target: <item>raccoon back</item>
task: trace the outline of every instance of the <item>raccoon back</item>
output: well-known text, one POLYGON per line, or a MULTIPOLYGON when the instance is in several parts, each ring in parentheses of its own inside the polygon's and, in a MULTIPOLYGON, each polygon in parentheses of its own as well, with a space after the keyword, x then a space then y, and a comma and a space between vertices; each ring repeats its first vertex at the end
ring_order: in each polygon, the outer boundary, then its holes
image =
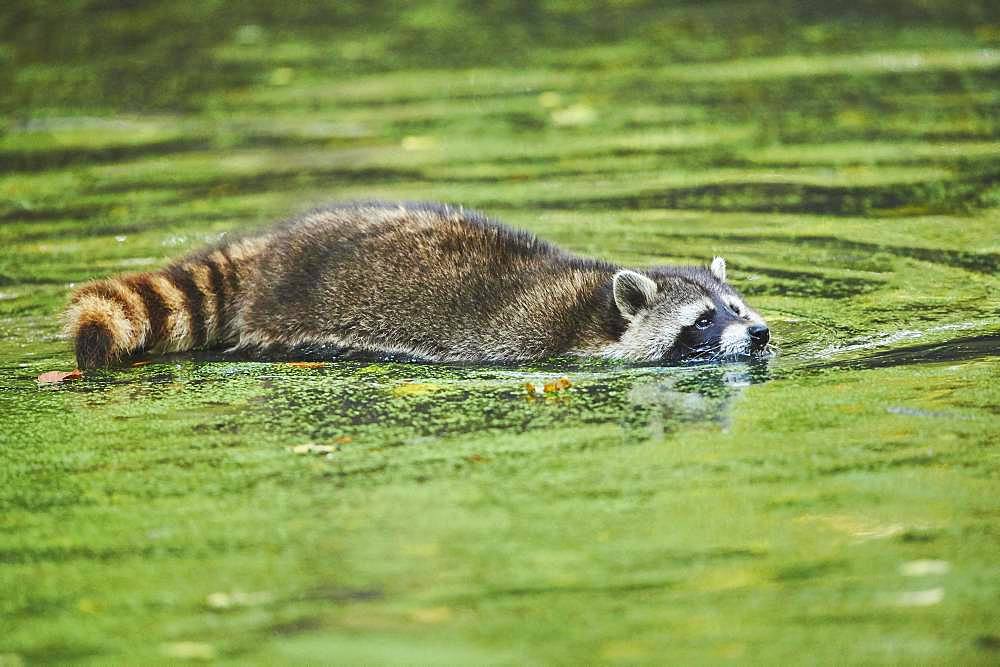
POLYGON ((478 214, 441 205, 367 205, 328 208, 309 214, 277 232, 258 262, 257 287, 249 292, 238 327, 242 345, 266 347, 325 342, 351 348, 401 353, 434 360, 530 359, 566 352, 575 344, 578 333, 612 325, 607 286, 615 266, 577 257, 528 233, 513 230, 478 214))

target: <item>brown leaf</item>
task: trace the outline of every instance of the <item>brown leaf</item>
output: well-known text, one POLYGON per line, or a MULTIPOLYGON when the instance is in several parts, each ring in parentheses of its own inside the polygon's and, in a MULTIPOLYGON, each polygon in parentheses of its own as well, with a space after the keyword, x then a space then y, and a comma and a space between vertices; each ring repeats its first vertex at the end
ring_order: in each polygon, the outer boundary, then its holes
POLYGON ((36 382, 40 384, 51 384, 80 379, 84 376, 79 369, 75 369, 69 372, 59 371, 52 371, 41 374, 36 378, 36 382))
POLYGON ((572 386, 571 382, 566 376, 554 381, 545 383, 543 389, 544 393, 554 393, 565 390, 572 386))

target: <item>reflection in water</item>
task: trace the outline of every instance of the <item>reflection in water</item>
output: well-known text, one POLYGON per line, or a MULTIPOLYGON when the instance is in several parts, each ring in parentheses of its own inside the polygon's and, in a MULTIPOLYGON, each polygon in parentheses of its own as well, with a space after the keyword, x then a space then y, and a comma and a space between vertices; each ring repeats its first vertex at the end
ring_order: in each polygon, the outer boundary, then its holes
MULTIPOLYGON (((1000 332, 983 335, 959 338, 943 341, 882 350, 859 357, 825 361, 810 365, 809 368, 846 368, 865 369, 926 363, 966 361, 1000 354, 1000 332)), ((919 338, 924 334, 914 331, 903 331, 868 342, 859 343, 839 348, 833 353, 816 355, 820 358, 833 356, 848 352, 886 346, 901 340, 910 340, 919 338)))
MULTIPOLYGON (((629 401, 647 420, 636 436, 645 436, 655 440, 660 440, 677 429, 679 425, 692 422, 713 423, 726 428, 729 424, 730 409, 735 400, 755 381, 762 381, 766 378, 761 373, 753 374, 748 364, 725 364, 725 365, 701 368, 693 378, 687 378, 678 373, 664 374, 654 378, 636 379, 628 395, 629 401)), ((766 364, 757 364, 759 368, 766 370, 766 364)))
POLYGON ((178 411, 190 427, 201 433, 257 434, 293 442, 323 442, 349 436, 356 445, 387 448, 426 443, 428 439, 512 435, 574 428, 613 427, 622 433, 615 443, 661 440, 686 427, 698 425, 727 429, 734 403, 750 386, 770 380, 773 360, 669 366, 628 366, 603 362, 558 359, 523 367, 416 363, 352 359, 303 363, 242 361, 212 353, 168 356, 137 367, 91 373, 85 381, 60 387, 59 391, 87 395, 87 410, 106 410, 118 419, 131 418, 130 405, 146 406, 134 416, 178 411), (539 388, 564 376, 571 382, 570 387, 544 394, 539 388), (530 383, 537 389, 533 394, 525 388, 530 383))
POLYGON ((384 447, 400 446, 425 441, 429 437, 473 436, 491 433, 519 433, 552 429, 617 424, 626 441, 661 439, 686 424, 699 423, 727 427, 732 402, 751 384, 766 381, 769 371, 766 363, 663 367, 581 366, 555 362, 547 366, 526 368, 477 367, 419 364, 337 362, 309 375, 269 374, 258 379, 265 390, 258 403, 268 409, 268 422, 276 427, 293 429, 300 436, 320 440, 346 435, 384 447), (537 386, 564 376, 572 380, 571 388, 542 395, 525 390, 527 382, 537 386))

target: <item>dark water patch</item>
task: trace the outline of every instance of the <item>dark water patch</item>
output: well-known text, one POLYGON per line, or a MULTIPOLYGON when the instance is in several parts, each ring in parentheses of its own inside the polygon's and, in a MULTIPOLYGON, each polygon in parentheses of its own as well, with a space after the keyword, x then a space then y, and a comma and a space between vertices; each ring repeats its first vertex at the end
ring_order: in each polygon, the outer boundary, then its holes
MULTIPOLYGON (((174 200, 178 203, 184 203, 195 197, 220 196, 229 194, 254 193, 273 191, 289 191, 327 186, 337 187, 347 185, 380 185, 400 183, 448 183, 492 185, 507 180, 523 180, 523 176, 514 173, 504 176, 461 174, 451 174, 447 176, 431 176, 421 170, 384 167, 345 168, 306 169, 227 176, 211 176, 195 181, 160 179, 131 180, 123 182, 111 182, 95 187, 92 192, 102 194, 115 194, 159 190, 168 190, 178 193, 174 200)), ((582 170, 558 172, 557 176, 590 175, 592 171, 582 170)))
MULTIPOLYGON (((979 172, 995 168, 998 157, 993 155, 973 156, 954 155, 871 158, 860 152, 848 159, 822 160, 756 160, 740 155, 745 150, 738 147, 697 147, 689 148, 625 146, 591 151, 569 151, 563 154, 512 156, 500 156, 488 160, 450 161, 449 165, 477 167, 549 167, 533 178, 621 173, 620 168, 564 169, 559 166, 569 158, 575 160, 598 160, 612 158, 661 156, 669 159, 669 169, 722 168, 764 170, 784 169, 791 170, 824 168, 837 169, 860 166, 869 167, 933 167, 951 169, 957 172, 979 172)), ((878 136, 848 136, 844 140, 866 141, 877 140, 878 136)), ((805 145, 816 145, 815 137, 805 145)))
POLYGON ((8 564, 57 563, 84 560, 94 562, 116 561, 134 557, 147 558, 154 556, 171 557, 179 557, 187 553, 185 549, 160 545, 150 545, 139 547, 112 547, 104 548, 85 546, 43 546, 0 549, 0 562, 8 564))
POLYGON ((796 623, 807 626, 823 625, 828 624, 836 626, 840 625, 871 624, 882 618, 881 611, 841 613, 831 612, 826 612, 816 613, 811 611, 807 613, 792 616, 796 623))
POLYGON ((285 636, 290 636, 314 631, 318 630, 324 626, 324 621, 321 617, 315 616, 302 616, 289 621, 284 621, 271 624, 266 627, 265 632, 270 635, 285 636))
MULTIPOLYGON (((984 128, 980 130, 945 130, 924 128, 919 123, 913 122, 911 129, 900 129, 893 127, 846 128, 829 125, 812 129, 784 129, 772 135, 774 140, 788 145, 849 142, 862 142, 909 143, 918 141, 932 143, 951 143, 995 141, 998 133, 998 128, 984 128)), ((939 163, 931 159, 915 159, 912 163, 932 166, 939 163)), ((956 119, 955 123, 960 123, 961 119, 956 119)), ((995 158, 991 163, 995 165, 995 158)))
POLYGON ((54 640, 30 644, 30 648, 20 650, 16 657, 25 659, 23 663, 17 658, 11 663, 15 665, 26 664, 66 664, 86 661, 100 655, 106 656, 105 647, 91 646, 84 644, 75 644, 67 640, 54 640))
POLYGON ((105 214, 112 208, 108 205, 75 205, 77 206, 54 207, 13 207, 6 210, 0 211, 0 222, 22 222, 68 220, 85 220, 105 214))
POLYGON ((910 528, 899 534, 898 540, 905 544, 929 544, 932 542, 937 542, 941 537, 941 532, 936 530, 932 530, 928 528, 910 528))
POLYGON ((976 637, 973 643, 976 648, 980 650, 994 652, 1000 652, 1000 635, 992 634, 983 634, 976 637))
POLYGON ((41 285, 63 285, 66 281, 59 279, 47 278, 35 276, 15 276, 7 274, 0 274, 0 286, 41 285))
MULTIPOLYGON (((761 165, 733 154, 732 149, 711 147, 695 147, 691 148, 622 146, 592 150, 567 150, 561 153, 524 155, 496 156, 485 160, 476 158, 465 161, 454 160, 448 162, 448 166, 489 167, 508 168, 513 171, 508 177, 517 177, 516 168, 521 167, 545 167, 544 171, 533 172, 531 179, 542 179, 557 176, 593 175, 602 174, 616 175, 621 174, 621 168, 614 165, 604 168, 597 166, 591 169, 581 168, 575 166, 563 167, 567 161, 580 160, 593 160, 598 163, 601 159, 652 156, 661 156, 671 158, 668 166, 672 169, 721 167, 742 168, 760 168, 761 165)), ((496 181, 504 177, 497 177, 489 180, 496 181)))
MULTIPOLYGON (((535 132, 543 130, 549 126, 549 121, 547 115, 540 112, 518 111, 501 111, 497 112, 480 112, 475 117, 475 123, 484 127, 489 127, 491 132, 501 129, 518 132, 535 132)), ((429 133, 437 131, 447 131, 449 127, 467 122, 467 118, 463 116, 433 116, 396 121, 391 124, 394 132, 402 135, 429 133)))
MULTIPOLYGON (((945 110, 934 107, 934 98, 966 93, 970 95, 970 105, 974 105, 975 94, 995 87, 996 68, 988 70, 967 70, 919 69, 897 72, 826 73, 812 72, 797 76, 725 81, 691 80, 679 85, 664 85, 667 80, 660 72, 636 73, 621 80, 619 84, 622 93, 633 99, 638 96, 665 104, 695 104, 715 108, 718 114, 729 118, 758 119, 780 135, 786 129, 793 134, 802 126, 821 131, 822 127, 817 121, 834 121, 845 108, 862 115, 873 125, 897 112, 912 111, 939 117, 945 110), (924 104, 918 105, 905 101, 908 96, 921 96, 924 104)), ((982 118, 989 119, 989 104, 980 104, 980 108, 987 112, 982 118)))
POLYGON ((205 139, 191 138, 189 139, 174 139, 142 144, 38 150, 40 151, 0 151, 0 172, 36 172, 76 166, 94 165, 127 161, 145 157, 166 155, 207 149, 211 147, 211 143, 205 139))
MULTIPOLYGON (((811 72, 793 76, 729 81, 686 79, 679 81, 655 67, 626 69, 611 77, 604 67, 597 77, 590 76, 590 68, 577 62, 563 71, 569 75, 565 81, 530 83, 500 90, 490 89, 486 83, 481 91, 469 92, 448 91, 439 85, 430 85, 418 92, 385 90, 380 96, 345 93, 341 96, 326 94, 289 100, 248 99, 240 108, 260 111, 298 109, 317 110, 331 106, 344 109, 385 108, 436 102, 478 102, 489 108, 490 102, 536 96, 547 91, 575 90, 587 78, 591 90, 619 96, 632 102, 644 101, 667 105, 689 104, 712 110, 711 115, 736 120, 755 120, 778 131, 778 136, 794 136, 800 130, 795 126, 817 120, 816 131, 823 131, 822 122, 836 118, 837 113, 848 108, 862 113, 875 121, 915 107, 905 101, 907 96, 923 95, 920 113, 934 112, 939 116, 948 110, 935 107, 934 96, 947 96, 965 91, 972 93, 990 88, 995 72, 988 70, 959 70, 917 69, 906 72, 865 72, 857 74, 811 72)), ((988 119, 991 109, 989 103, 978 103, 971 97, 963 106, 964 112, 976 112, 988 119)), ((532 113, 529 125, 534 127, 539 117, 532 113)), ((686 124, 688 119, 681 118, 669 127, 686 124)), ((512 112, 497 112, 499 121, 512 112)), ((836 126, 826 125, 826 130, 836 130, 836 126)))
MULTIPOLYGON (((661 236, 682 236, 686 238, 704 238, 744 242, 750 244, 762 241, 790 244, 802 244, 837 250, 842 255, 856 254, 863 257, 869 257, 877 253, 884 253, 989 275, 995 275, 1000 269, 1000 253, 978 253, 960 250, 885 245, 844 239, 832 236, 808 235, 795 236, 732 234, 678 233, 677 234, 661 233, 661 236)), ((776 269, 755 269, 762 273, 775 272, 776 269)))
POLYGON ((762 284, 758 282, 749 282, 742 291, 749 296, 772 295, 811 298, 838 299, 849 298, 877 290, 882 285, 882 281, 851 277, 832 277, 817 273, 783 270, 746 265, 742 265, 740 269, 748 273, 765 275, 779 280, 770 284, 762 284))
POLYGON ((385 597, 384 590, 377 588, 351 588, 339 586, 317 586, 293 597, 297 600, 320 600, 338 602, 360 602, 381 599, 385 597))
POLYGON ((915 455, 893 458, 881 458, 877 460, 860 461, 852 463, 827 466, 817 469, 816 473, 821 476, 833 476, 861 472, 877 472, 891 470, 897 468, 926 466, 938 464, 942 461, 942 456, 928 453, 920 453, 915 455))
POLYGON ((957 250, 884 245, 840 239, 835 237, 813 236, 803 236, 795 238, 809 244, 840 248, 850 251, 857 251, 865 253, 885 252, 900 257, 904 257, 990 275, 995 274, 1000 268, 1000 253, 979 253, 957 250))
POLYGON ((221 14, 212 15, 214 8, 201 12, 163 6, 140 9, 130 2, 120 6, 101 2, 84 6, 14 3, 0 17, 0 33, 10 49, 10 56, 19 67, 31 71, 33 76, 11 79, 0 97, 0 109, 19 114, 28 109, 64 108, 155 109, 188 110, 199 108, 202 96, 212 90, 226 90, 251 83, 260 69, 251 63, 219 62, 212 50, 226 41, 232 29, 221 14))
MULTIPOLYGON (((960 172, 976 172, 996 168, 1000 155, 964 156, 960 154, 932 156, 899 156, 883 158, 876 157, 870 158, 861 150, 847 159, 825 161, 821 160, 800 161, 790 160, 768 160, 758 161, 733 159, 733 165, 718 165, 760 169, 785 169, 789 170, 822 168, 841 169, 848 167, 932 167, 950 169, 960 172)), ((874 140, 878 137, 871 137, 867 140, 874 140)), ((941 150, 948 147, 942 145, 941 150)), ((807 145, 814 145, 813 141, 807 145)), ((941 142, 948 143, 946 139, 941 142)))
MULTIPOLYGON (((480 595, 461 596, 466 600, 487 599, 559 594, 600 593, 629 593, 660 590, 668 590, 676 586, 677 582, 673 580, 660 580, 656 581, 645 581, 604 586, 592 585, 519 587, 489 590, 480 595)), ((655 564, 659 566, 669 565, 688 567, 712 563, 760 559, 766 557, 766 552, 760 550, 731 548, 721 548, 704 551, 676 552, 662 551, 658 552, 655 564)))
POLYGON ((673 588, 678 584, 671 580, 661 580, 663 581, 615 585, 593 586, 578 585, 574 586, 555 586, 523 587, 489 590, 477 598, 487 600, 500 598, 557 595, 569 594, 573 595, 584 594, 608 595, 613 596, 650 591, 665 591, 673 588))
MULTIPOLYGON (((28 243, 40 241, 53 240, 83 239, 97 237, 110 237, 139 233, 163 226, 163 221, 155 222, 137 222, 114 225, 105 225, 101 224, 70 228, 40 231, 18 232, 16 239, 18 243, 28 243)), ((213 217, 212 221, 218 219, 213 217)), ((191 220, 186 218, 185 222, 191 220)))
MULTIPOLYGON (((249 100, 247 105, 254 110, 274 110, 305 109, 317 111, 332 105, 345 110, 390 108, 412 104, 440 102, 452 102, 461 103, 470 102, 483 103, 486 107, 490 101, 505 100, 523 97, 534 97, 550 88, 546 86, 525 86, 512 90, 495 91, 487 90, 467 93, 449 92, 439 87, 427 88, 426 93, 411 94, 386 91, 381 97, 352 97, 348 95, 329 100, 326 96, 289 101, 249 100)), ((247 108, 241 105, 241 109, 247 108)))
POLYGON ((135 191, 164 190, 177 191, 187 197, 218 196, 226 194, 260 192, 277 190, 288 191, 323 186, 342 186, 346 184, 382 184, 409 181, 419 182, 428 180, 420 171, 382 167, 355 168, 341 168, 308 169, 206 178, 194 182, 150 179, 105 184, 93 188, 95 192, 103 194, 117 194, 135 191))
POLYGON ((252 133, 239 136, 231 141, 227 141, 227 146, 231 148, 263 148, 276 149, 287 148, 291 149, 298 148, 328 148, 335 146, 354 143, 359 140, 353 137, 331 136, 306 136, 290 134, 266 133, 252 133))
POLYGON ((847 566, 847 562, 842 560, 825 560, 821 561, 815 561, 801 562, 785 566, 778 569, 773 578, 779 582, 798 582, 825 577, 838 571, 844 570, 847 566))
POLYGON ((44 545, 6 548, 0 548, 0 563, 15 564, 48 563, 61 563, 83 560, 95 562, 113 562, 133 558, 187 558, 203 556, 207 553, 220 554, 251 549, 252 545, 227 541, 210 540, 198 543, 195 547, 160 544, 153 544, 110 547, 100 547, 81 545, 66 546, 44 545))
POLYGON ((180 138, 147 143, 33 150, 0 150, 0 172, 38 172, 78 166, 85 166, 124 162, 138 159, 217 149, 220 143, 224 143, 226 149, 241 148, 320 148, 355 142, 357 139, 328 136, 307 136, 271 133, 249 133, 226 139, 214 139, 203 137, 180 138))
POLYGON ((59 611, 77 602, 77 599, 72 599, 62 596, 51 595, 43 597, 39 595, 30 597, 19 604, 8 612, 13 616, 28 618, 36 616, 42 616, 59 611))
POLYGON ((930 343, 882 351, 857 359, 809 364, 808 368, 869 369, 946 362, 963 362, 996 356, 1000 356, 1000 332, 978 336, 961 338, 938 343, 930 343))
POLYGON ((996 186, 1000 173, 989 173, 963 178, 866 186, 828 186, 798 183, 763 183, 747 182, 717 183, 634 194, 558 200, 544 200, 531 202, 526 205, 544 209, 570 209, 584 207, 606 210, 666 208, 728 212, 795 213, 837 216, 878 216, 887 210, 919 208, 923 214, 945 214, 968 213, 989 203, 985 195, 996 186))

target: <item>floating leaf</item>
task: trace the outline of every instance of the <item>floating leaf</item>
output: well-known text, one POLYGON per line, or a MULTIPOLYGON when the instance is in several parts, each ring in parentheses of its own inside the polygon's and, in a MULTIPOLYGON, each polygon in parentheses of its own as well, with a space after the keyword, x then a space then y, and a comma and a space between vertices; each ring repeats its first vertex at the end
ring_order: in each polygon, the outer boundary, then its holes
POLYGON ((305 368, 309 369, 322 368, 328 365, 324 362, 312 361, 295 361, 291 362, 287 362, 285 365, 300 368, 305 368))
POLYGON ((545 383, 543 387, 544 393, 556 393, 565 390, 572 386, 572 382, 566 377, 562 377, 557 380, 545 383))
POLYGON ((37 377, 36 382, 40 384, 50 384, 81 379, 83 375, 79 368, 68 372, 60 371, 52 371, 41 374, 37 377))

